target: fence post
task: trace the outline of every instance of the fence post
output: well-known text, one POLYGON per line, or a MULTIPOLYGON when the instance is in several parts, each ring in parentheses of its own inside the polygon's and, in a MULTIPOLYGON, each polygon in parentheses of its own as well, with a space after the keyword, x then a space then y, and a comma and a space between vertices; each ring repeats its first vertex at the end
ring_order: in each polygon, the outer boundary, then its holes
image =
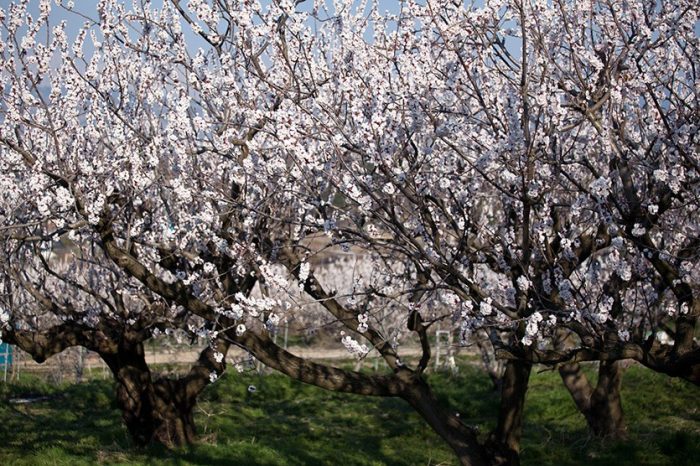
POLYGON ((435 334, 436 336, 436 351, 435 366, 435 370, 439 369, 441 364, 440 362, 440 358, 442 346, 441 337, 445 335, 446 339, 445 356, 446 364, 450 364, 451 350, 451 332, 447 330, 440 330, 438 329, 435 334))
POLYGON ((3 380, 6 384, 7 380, 7 371, 9 359, 9 344, 5 344, 4 347, 5 351, 3 364, 4 368, 4 371, 3 380))

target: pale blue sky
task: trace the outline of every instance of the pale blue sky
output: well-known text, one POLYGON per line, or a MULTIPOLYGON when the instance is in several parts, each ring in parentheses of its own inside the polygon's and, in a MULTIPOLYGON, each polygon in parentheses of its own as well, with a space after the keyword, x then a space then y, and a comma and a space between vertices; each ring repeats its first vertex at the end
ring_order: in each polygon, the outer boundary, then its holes
MULTIPOLYGON (((58 6, 52 1, 52 9, 50 21, 55 24, 63 20, 67 21, 69 38, 74 37, 80 27, 84 24, 85 19, 58 6)), ((75 5, 74 9, 92 18, 96 18, 96 10, 97 0, 74 0, 75 5)), ((385 11, 397 12, 400 4, 400 0, 379 0, 380 10, 385 11)), ((194 40, 195 43, 199 43, 201 39, 197 41, 197 36, 188 26, 183 28, 188 42, 194 40)), ((30 0, 29 5, 29 11, 34 17, 38 16, 38 12, 39 0, 30 0)), ((0 7, 6 10, 12 2, 11 0, 0 0, 0 7)), ((152 8, 159 8, 163 5, 163 0, 151 0, 152 8)), ((128 5, 132 6, 132 0, 124 0, 128 5)), ((186 5, 188 0, 181 0, 181 4, 186 5)))
MULTIPOLYGON (((85 19, 58 6, 52 1, 52 11, 50 19, 51 23, 56 24, 64 19, 67 23, 69 39, 74 38, 85 19)), ((97 0, 74 0, 75 9, 91 17, 96 18, 96 10, 97 0)), ((184 25, 183 29, 187 43, 195 50, 201 47, 207 48, 206 42, 194 32, 188 25, 184 25)), ((401 0, 379 0, 380 10, 384 11, 397 12, 401 3, 401 0)), ((509 36, 506 40, 506 45, 512 54, 516 57, 520 56, 519 41, 509 36)), ((38 14, 39 0, 30 0, 29 10, 35 18, 38 14)), ((462 0, 467 4, 472 4, 478 7, 483 5, 484 0, 462 0)), ((8 0, 0 0, 0 7, 6 10, 12 2, 8 0)), ((152 7, 158 8, 162 7, 163 0, 151 0, 152 7)), ((85 51, 90 55, 91 41, 87 40, 85 51)), ((696 25, 695 30, 696 36, 700 36, 700 20, 696 25)), ((130 7, 133 0, 124 0, 130 7)), ((180 0, 183 5, 187 5, 187 0, 180 0)), ((270 0, 263 0, 264 4, 270 0)), ((305 2, 310 5, 311 1, 305 2)))

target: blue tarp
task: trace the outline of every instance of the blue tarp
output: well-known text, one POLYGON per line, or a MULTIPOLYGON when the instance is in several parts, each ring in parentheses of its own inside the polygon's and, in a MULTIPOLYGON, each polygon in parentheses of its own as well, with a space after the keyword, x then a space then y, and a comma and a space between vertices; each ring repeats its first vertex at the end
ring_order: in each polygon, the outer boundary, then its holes
POLYGON ((0 367, 6 365, 12 365, 12 348, 9 344, 5 343, 0 343, 0 367))

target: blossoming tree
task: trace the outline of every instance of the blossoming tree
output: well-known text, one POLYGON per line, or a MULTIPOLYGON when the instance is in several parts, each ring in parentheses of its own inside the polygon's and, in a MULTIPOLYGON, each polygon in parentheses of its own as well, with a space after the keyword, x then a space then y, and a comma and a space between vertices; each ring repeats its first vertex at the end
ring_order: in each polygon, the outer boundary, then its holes
POLYGON ((404 398, 453 449, 463 464, 516 463, 524 400, 532 363, 569 364, 562 374, 574 394, 581 393, 569 377, 580 360, 603 361, 614 392, 617 359, 632 358, 660 372, 698 382, 700 351, 694 337, 698 313, 698 185, 696 64, 698 6, 693 2, 642 2, 488 1, 480 8, 449 2, 401 2, 397 13, 381 13, 375 3, 359 1, 314 2, 304 6, 292 1, 165 2, 157 9, 147 2, 132 11, 116 0, 102 0, 97 15, 69 42, 64 25, 50 26, 49 1, 42 1, 39 18, 29 20, 25 0, 2 13, 3 43, 0 186, 8 193, 0 211, 3 230, 30 230, 41 238, 73 234, 98 245, 110 261, 145 293, 211 323, 220 336, 289 376, 332 390, 404 398), (427 331, 437 321, 457 323, 465 334, 486 330, 508 361, 497 430, 485 442, 454 413, 440 406, 423 374, 431 357, 427 331), (275 346, 268 332, 284 315, 287 299, 269 291, 254 299, 249 293, 254 283, 265 289, 300 289, 348 329, 342 341, 355 354, 374 348, 392 369, 388 375, 370 375, 312 363, 275 346), (372 257, 376 278, 339 293, 309 264, 318 235, 329 238, 324 248, 353 248, 372 257), (401 337, 413 333, 423 349, 414 365, 401 358, 401 337), (187 45, 183 28, 191 29, 203 45, 197 52, 187 45), (672 334, 672 346, 655 338, 661 327, 672 334))
POLYGON ((191 443, 195 438, 194 409, 197 397, 226 367, 224 356, 229 346, 226 340, 216 338, 202 320, 169 306, 159 296, 145 293, 141 287, 133 284, 101 254, 99 249, 88 241, 66 243, 70 247, 56 248, 65 257, 62 261, 48 250, 40 250, 38 243, 51 243, 51 239, 28 234, 29 227, 13 229, 11 235, 0 234, 4 250, 0 267, 0 305, 4 312, 0 319, 1 339, 26 351, 39 363, 70 347, 81 346, 97 353, 111 371, 117 384, 116 400, 134 445, 143 445, 156 442, 169 446, 191 443), (183 377, 171 378, 154 374, 146 362, 143 342, 165 332, 177 332, 178 338, 203 337, 211 340, 198 359, 183 377))
MULTIPOLYGON (((620 359, 633 358, 652 369, 699 383, 698 346, 694 338, 698 313, 698 170, 696 62, 698 5, 592 2, 487 2, 483 9, 434 2, 404 2, 398 15, 382 15, 373 6, 336 5, 337 10, 316 34, 298 34, 290 97, 270 119, 271 131, 285 142, 277 148, 306 168, 298 177, 306 188, 308 213, 336 243, 355 243, 382 255, 389 251, 411 263, 414 285, 422 300, 443 293, 467 333, 489 328, 507 332, 508 338, 494 341, 508 358, 497 439, 515 453, 524 397, 531 363, 560 364, 563 379, 596 434, 624 435, 619 398, 620 359), (601 360, 598 384, 592 388, 576 365, 581 360, 601 360), (673 334, 672 343, 656 337, 662 329, 673 334), (299 98, 299 88, 313 91, 313 98, 299 98)), ((420 331, 426 313, 415 306, 405 314, 409 327, 420 331)), ((322 303, 329 297, 311 288, 322 303)))

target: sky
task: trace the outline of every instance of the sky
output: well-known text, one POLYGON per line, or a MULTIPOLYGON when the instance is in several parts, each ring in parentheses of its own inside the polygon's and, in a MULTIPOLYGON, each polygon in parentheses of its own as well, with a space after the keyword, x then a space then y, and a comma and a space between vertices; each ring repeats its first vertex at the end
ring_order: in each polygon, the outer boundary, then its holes
MULTIPOLYGON (((85 19, 58 6, 52 1, 52 8, 50 20, 54 25, 63 20, 67 21, 67 30, 70 38, 74 37, 79 29, 84 23, 85 19)), ((75 5, 74 9, 92 18, 96 18, 96 10, 97 0, 74 0, 75 5)), ((379 0, 379 6, 381 11, 397 12, 400 4, 400 0, 379 0)), ((30 0, 29 5, 29 10, 33 17, 38 16, 39 6, 39 0, 30 0)), ((197 42, 201 41, 193 31, 188 27, 183 29, 189 44, 191 39, 197 42)), ((12 0, 0 0, 0 8, 6 10, 12 2, 12 0)), ((151 0, 152 8, 161 8, 164 0, 151 0)), ((124 0, 128 5, 132 5, 132 0, 124 0)), ((188 0, 180 0, 181 4, 186 5, 188 0)), ((66 4, 68 0, 63 0, 62 3, 66 4)), ((263 4, 269 1, 263 0, 263 4)))
MULTIPOLYGON (((49 21, 52 26, 66 20, 66 30, 70 44, 75 37, 85 22, 86 18, 57 5, 55 1, 51 0, 51 10, 49 21)), ((200 48, 208 49, 208 45, 205 40, 192 30, 192 28, 183 21, 182 29, 187 43, 193 52, 200 48)), ((97 18, 97 8, 98 0, 73 0, 74 10, 90 18, 97 18)), ((398 12, 400 5, 400 0, 378 0, 380 11, 398 12)), ((34 18, 38 17, 40 0, 29 0, 28 10, 34 18)), ((92 55, 93 45, 91 40, 86 40, 83 50, 88 57, 92 55)), ((0 0, 0 8, 7 11, 10 5, 18 0, 0 0)), ((160 9, 166 0, 150 0, 151 8, 160 9)), ((146 0, 122 0, 131 9, 134 3, 138 4, 146 0)), ((55 67, 59 65, 55 59, 50 66, 55 67)), ((188 0, 180 0, 181 5, 187 5, 188 0)), ((269 4, 269 0, 260 0, 264 4, 269 4)), ((311 5, 312 1, 305 1, 305 5, 311 5)), ((67 4, 69 0, 62 0, 62 4, 67 4)), ((369 30, 366 39, 371 40, 369 30)), ((480 4, 484 0, 475 0, 480 4)), ((0 31, 0 40, 2 37, 2 31, 0 31)), ((329 5, 333 0, 328 0, 329 5)), ((304 8, 304 4, 299 8, 304 8)))
MULTIPOLYGON (((66 21, 69 40, 71 40, 76 36, 77 32, 84 23, 85 19, 56 5, 53 0, 50 21, 53 25, 63 20, 66 21)), ((194 32, 191 27, 183 23, 183 30, 186 42, 195 50, 201 47, 207 49, 207 43, 194 32)), ((97 0, 74 0, 75 10, 93 18, 97 17, 96 10, 97 0)), ((386 11, 394 13, 398 12, 401 2, 400 0, 378 0, 380 11, 386 11)), ((519 39, 511 37, 506 37, 506 46, 514 57, 520 57, 519 39)), ((39 0, 29 0, 29 10, 34 17, 38 16, 39 0)), ((463 0, 466 5, 471 4, 476 7, 483 6, 485 0, 463 0)), ((0 0, 0 8, 6 10, 12 2, 11 0, 0 0)), ((151 0, 152 8, 161 8, 164 0, 151 0)), ((90 56, 91 52, 92 42, 87 40, 84 51, 90 56)), ((700 20, 695 24, 695 35, 700 38, 700 20)), ((124 0, 129 6, 143 0, 124 0)), ((181 4, 186 5, 189 0, 180 0, 181 4)), ((262 0, 263 5, 271 0, 262 0)), ((366 39, 371 40, 368 32, 366 39)), ((310 5, 312 2, 307 0, 306 4, 310 5)), ((65 5, 68 0, 62 0, 65 5)), ((333 0, 327 0, 330 4, 333 0)))

